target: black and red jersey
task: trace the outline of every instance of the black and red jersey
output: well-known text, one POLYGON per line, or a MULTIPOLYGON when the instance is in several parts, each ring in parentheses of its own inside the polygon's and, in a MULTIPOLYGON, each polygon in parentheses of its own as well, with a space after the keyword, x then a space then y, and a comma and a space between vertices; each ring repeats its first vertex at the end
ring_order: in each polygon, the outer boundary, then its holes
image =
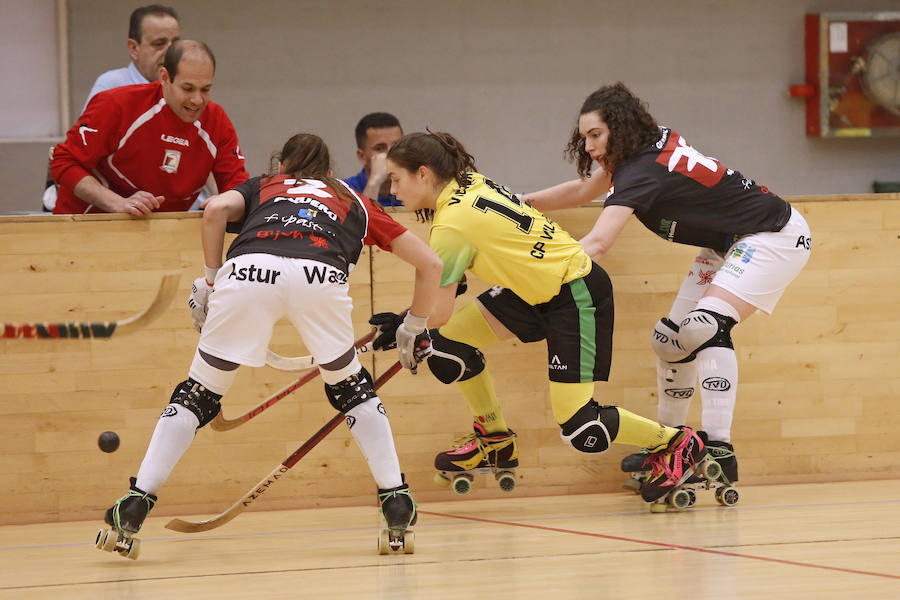
POLYGON ((725 251, 730 247, 736 237, 752 233, 781 230, 790 218, 791 208, 788 203, 765 187, 735 171, 722 166, 717 159, 702 155, 671 129, 661 127, 659 140, 634 156, 614 171, 605 205, 621 205, 633 208, 636 216, 646 227, 661 237, 673 242, 725 251))
POLYGON ((330 265, 348 274, 356 263, 364 245, 375 245, 389 251, 390 242, 407 230, 367 197, 346 188, 344 196, 352 198, 350 202, 340 197, 326 182, 314 179, 296 179, 286 174, 270 177, 255 177, 233 189, 244 196, 245 210, 239 233, 227 252, 227 258, 250 253, 264 253, 287 257, 311 259, 330 265))

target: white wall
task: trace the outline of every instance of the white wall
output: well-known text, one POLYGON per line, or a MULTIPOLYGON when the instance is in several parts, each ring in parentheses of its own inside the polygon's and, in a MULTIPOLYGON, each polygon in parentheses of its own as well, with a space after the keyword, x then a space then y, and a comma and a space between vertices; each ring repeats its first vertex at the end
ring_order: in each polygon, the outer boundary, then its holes
MULTIPOLYGON (((584 96, 600 85, 622 80, 647 102, 656 119, 675 128, 697 148, 786 195, 797 194, 869 192, 872 180, 900 180, 900 139, 810 139, 805 136, 804 102, 787 97, 787 86, 804 80, 803 13, 848 10, 847 1, 590 0, 396 0, 383 2, 315 0, 181 1, 174 4, 181 16, 183 35, 205 40, 217 55, 218 67, 214 99, 226 108, 237 128, 250 170, 263 171, 269 155, 292 133, 303 130, 319 133, 329 143, 340 176, 357 172, 353 128, 361 115, 379 109, 397 114, 407 132, 429 127, 454 133, 476 157, 481 170, 517 190, 528 190, 574 176, 574 167, 562 160, 562 151, 584 96)), ((125 37, 131 4, 106 0, 69 0, 71 107, 79 109, 97 73, 126 64, 125 37)), ((36 204, 24 189, 18 189, 0 160, 0 181, 13 186, 12 201, 36 204)), ((853 10, 886 10, 897 0, 853 0, 853 10)))

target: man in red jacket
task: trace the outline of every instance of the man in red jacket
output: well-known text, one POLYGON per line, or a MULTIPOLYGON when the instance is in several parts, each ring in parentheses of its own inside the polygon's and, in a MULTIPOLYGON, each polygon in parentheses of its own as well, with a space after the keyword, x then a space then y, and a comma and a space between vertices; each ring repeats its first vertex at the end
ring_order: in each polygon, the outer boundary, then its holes
POLYGON ((139 217, 155 211, 181 211, 189 209, 211 172, 220 191, 229 190, 248 179, 235 130, 224 109, 210 100, 215 68, 215 59, 210 49, 202 42, 183 40, 172 44, 166 53, 158 82, 122 87, 99 93, 92 99, 64 142, 55 147, 51 168, 52 177, 59 183, 59 194, 54 214, 120 212, 139 217))

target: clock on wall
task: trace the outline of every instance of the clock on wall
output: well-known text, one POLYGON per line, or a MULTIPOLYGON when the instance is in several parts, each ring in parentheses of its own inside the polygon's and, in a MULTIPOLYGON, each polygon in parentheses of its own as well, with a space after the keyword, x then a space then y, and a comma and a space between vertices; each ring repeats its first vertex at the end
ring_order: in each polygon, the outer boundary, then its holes
POLYGON ((806 84, 789 86, 790 95, 806 98, 806 134, 815 137, 863 137, 889 135, 900 135, 900 12, 857 12, 851 13, 806 14, 806 84))

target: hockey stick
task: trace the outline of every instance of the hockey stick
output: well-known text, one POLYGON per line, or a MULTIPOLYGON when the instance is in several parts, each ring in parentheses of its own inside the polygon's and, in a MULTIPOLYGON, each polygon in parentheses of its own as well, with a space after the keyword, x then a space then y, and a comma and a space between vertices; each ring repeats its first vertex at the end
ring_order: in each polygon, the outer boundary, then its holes
MULTIPOLYGON (((345 419, 344 414, 339 412, 294 452, 240 499, 224 512, 212 518, 197 522, 191 522, 176 518, 169 521, 165 527, 171 530, 184 533, 193 533, 207 531, 217 528, 230 521, 243 511, 281 478, 290 469, 345 419)), ((378 389, 402 368, 400 363, 396 362, 374 382, 374 389, 378 389)))
MULTIPOLYGON (((224 419, 221 410, 210 424, 211 428, 216 431, 225 431, 233 429, 250 420, 302 386, 316 378, 319 374, 319 369, 317 368, 304 375, 298 380, 272 395, 259 405, 235 419, 224 419)), ((357 340, 354 345, 360 353, 360 346, 366 346, 370 344, 370 340, 375 336, 376 330, 372 329, 369 333, 357 340)), ((292 358, 279 357, 286 361, 293 361, 308 360, 311 367, 315 364, 313 356, 292 358)))
POLYGON ((127 334, 145 326, 159 317, 167 308, 176 294, 181 275, 177 273, 169 273, 164 275, 155 298, 145 310, 131 317, 119 321, 97 322, 22 323, 24 324, 6 323, 0 324, 0 338, 50 339, 93 338, 110 338, 114 333, 127 334))
MULTIPOLYGON (((305 370, 317 365, 314 357, 310 355, 305 356, 289 357, 282 356, 267 349, 266 364, 271 367, 279 370, 288 371, 300 371, 305 370)), ((360 345, 358 340, 356 347, 357 354, 365 354, 373 351, 373 345, 371 341, 360 345)), ((365 337, 371 339, 373 333, 365 337)))

